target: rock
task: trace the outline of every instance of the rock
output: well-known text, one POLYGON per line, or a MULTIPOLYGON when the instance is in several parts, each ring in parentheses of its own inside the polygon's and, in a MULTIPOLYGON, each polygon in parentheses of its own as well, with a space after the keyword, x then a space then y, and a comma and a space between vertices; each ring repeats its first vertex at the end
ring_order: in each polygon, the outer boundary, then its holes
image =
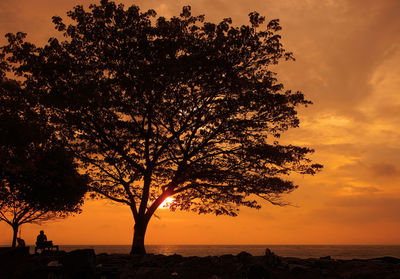
POLYGON ((234 258, 236 257, 231 254, 225 254, 218 257, 225 260, 226 259, 231 260, 236 259, 234 258))
POLYGON ((157 256, 153 254, 144 254, 146 255, 141 255, 140 258, 134 259, 139 260, 139 264, 145 266, 153 266, 157 265, 157 256))
POLYGON ((54 261, 50 261, 47 265, 49 267, 60 267, 63 265, 61 264, 56 260, 52 260, 54 261))
POLYGON ((242 251, 244 252, 241 252, 236 256, 241 263, 246 264, 250 263, 252 260, 253 256, 249 253, 242 251))
POLYGON ((295 275, 305 274, 306 273, 308 268, 306 266, 295 264, 289 264, 289 266, 288 266, 291 273, 295 275))
POLYGON ((332 260, 331 256, 323 256, 325 257, 320 257, 320 260, 332 260))
POLYGON ((265 279, 269 278, 269 274, 267 270, 260 264, 255 264, 251 266, 250 266, 248 271, 247 274, 247 278, 250 279, 265 279))
POLYGON ((377 260, 382 261, 387 263, 398 264, 400 263, 400 259, 398 258, 386 256, 387 257, 374 258, 370 260, 377 260))
MULTIPOLYGON (((133 276, 131 277, 126 277, 129 278, 141 279, 141 278, 145 279, 168 278, 179 278, 176 276, 171 276, 171 273, 166 269, 162 267, 139 267, 130 274, 128 274, 133 276)), ((123 278, 125 277, 120 276, 123 278)))
MULTIPOLYGON (((243 252, 235 256, 230 255, 202 257, 184 257, 177 255, 168 256, 160 255, 148 255, 144 257, 135 257, 125 254, 103 254, 95 257, 93 250, 77 250, 69 253, 53 255, 32 255, 20 258, 3 258, 4 262, 0 262, 0 278, 31 279, 56 278, 71 279, 75 278, 140 279, 180 279, 184 278, 199 279, 282 279, 290 278, 297 279, 317 279, 321 278, 330 279, 396 279, 400 278, 400 259, 388 257, 360 260, 348 260, 330 259, 326 257, 319 259, 302 259, 290 257, 279 257, 267 249, 264 256, 253 256, 248 253, 243 252), (278 260, 281 264, 277 265, 278 260)), ((6 253, 3 248, 2 253, 6 253)))
POLYGON ((168 256, 158 255, 161 257, 158 261, 163 258, 164 258, 164 260, 166 264, 173 264, 171 265, 178 264, 180 262, 182 262, 183 258, 182 256, 177 254, 173 254, 173 255, 168 256))
POLYGON ((271 267, 275 267, 281 265, 282 261, 281 261, 280 257, 276 256, 271 250, 267 248, 265 252, 264 261, 266 265, 266 266, 271 267))
POLYGON ((29 247, 20 247, 16 248, 6 247, 0 247, 0 278, 17 278, 19 273, 23 272, 21 268, 15 268, 18 266, 25 265, 30 260, 29 251, 29 247))
POLYGON ((19 247, 15 248, 7 247, 0 247, 0 258, 1 260, 5 259, 14 258, 28 257, 30 255, 29 252, 29 246, 25 246, 27 247, 19 247))
POLYGON ((95 264, 96 257, 93 249, 84 249, 80 250, 75 250, 68 253, 62 258, 62 263, 64 267, 65 274, 70 278, 83 278, 87 279, 90 278, 94 278, 96 269, 95 264))

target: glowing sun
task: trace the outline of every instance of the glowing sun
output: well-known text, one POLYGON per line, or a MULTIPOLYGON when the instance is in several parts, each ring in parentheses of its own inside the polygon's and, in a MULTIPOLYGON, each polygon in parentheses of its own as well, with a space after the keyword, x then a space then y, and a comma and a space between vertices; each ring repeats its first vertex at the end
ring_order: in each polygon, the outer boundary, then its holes
POLYGON ((167 197, 164 201, 159 207, 161 209, 167 209, 171 206, 169 205, 175 200, 171 197, 167 197))

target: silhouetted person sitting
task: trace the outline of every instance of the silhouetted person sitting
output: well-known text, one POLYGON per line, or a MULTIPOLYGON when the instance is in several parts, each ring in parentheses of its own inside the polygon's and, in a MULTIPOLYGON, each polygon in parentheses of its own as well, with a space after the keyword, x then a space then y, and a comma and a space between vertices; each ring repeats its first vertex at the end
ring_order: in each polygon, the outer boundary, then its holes
POLYGON ((18 238, 18 236, 16 240, 17 240, 17 247, 25 247, 26 246, 25 242, 22 238, 18 238))
POLYGON ((37 252, 37 250, 49 250, 52 248, 56 248, 57 251, 58 249, 58 245, 53 245, 52 241, 48 241, 47 238, 47 236, 45 235, 43 230, 41 230, 39 235, 37 237, 35 251, 36 254, 37 252))

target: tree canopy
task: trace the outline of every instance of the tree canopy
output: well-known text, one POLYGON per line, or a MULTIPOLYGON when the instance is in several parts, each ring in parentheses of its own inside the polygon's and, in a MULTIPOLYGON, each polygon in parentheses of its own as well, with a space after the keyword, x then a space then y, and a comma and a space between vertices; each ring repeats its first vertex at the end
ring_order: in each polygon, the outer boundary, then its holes
POLYGON ((61 143, 55 136, 51 128, 47 125, 44 116, 34 109, 33 100, 20 86, 18 81, 6 78, 4 69, 7 63, 2 63, 3 69, 0 69, 0 208, 0 220, 4 221, 12 227, 13 233, 12 246, 15 247, 18 228, 25 223, 37 223, 79 212, 81 206, 83 202, 83 197, 87 190, 87 180, 85 176, 78 173, 71 153, 67 151, 61 143))
POLYGON ((63 138, 67 139, 71 148, 91 179, 90 189, 98 195, 129 206, 135 220, 135 230, 132 253, 144 253, 144 237, 149 220, 161 203, 169 196, 175 196, 170 208, 205 213, 236 215, 240 206, 260 208, 259 197, 274 204, 283 204, 282 196, 298 187, 285 177, 291 173, 313 174, 323 166, 311 163, 307 155, 313 152, 311 148, 279 144, 280 134, 290 128, 298 127, 297 106, 311 104, 302 93, 285 90, 269 67, 281 61, 293 59, 292 54, 282 47, 278 33, 281 28, 278 19, 265 23, 265 18, 255 12, 249 13, 250 25, 235 27, 229 17, 217 24, 205 21, 205 16, 192 16, 190 6, 183 7, 181 15, 170 18, 157 17, 154 10, 143 12, 136 6, 125 7, 106 0, 97 5, 91 5, 88 11, 79 5, 67 14, 73 22, 67 26, 60 17, 52 17, 56 28, 66 39, 50 38, 48 44, 40 48, 24 41, 22 34, 8 35, 9 44, 5 49, 10 61, 15 63, 15 71, 25 78, 24 85, 38 96, 51 115, 51 120, 63 138))

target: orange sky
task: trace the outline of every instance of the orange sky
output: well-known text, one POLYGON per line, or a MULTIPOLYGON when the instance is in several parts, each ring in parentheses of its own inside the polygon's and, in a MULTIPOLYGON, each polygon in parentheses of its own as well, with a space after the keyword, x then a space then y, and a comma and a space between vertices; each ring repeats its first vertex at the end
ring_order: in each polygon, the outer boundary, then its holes
MULTIPOLYGON (((316 150, 313 160, 324 165, 324 170, 315 177, 292 177, 301 187, 285 198, 297 206, 279 207, 265 204, 261 210, 243 209, 238 217, 219 217, 158 210, 159 217, 151 220, 146 238, 146 244, 400 244, 400 42, 400 21, 398 17, 400 0, 306 0, 302 1, 290 0, 220 0, 164 1, 160 0, 126 1, 125 5, 136 4, 143 9, 154 8, 160 15, 169 16, 179 14, 181 6, 190 4, 194 14, 205 14, 208 20, 217 21, 230 16, 237 25, 247 23, 247 13, 255 10, 271 19, 280 18, 283 29, 283 42, 287 49, 294 52, 297 62, 285 62, 277 68, 280 79, 288 89, 300 90, 315 103, 312 107, 300 110, 301 128, 289 131, 282 139, 293 144, 309 146, 316 150)), ((40 229, 44 229, 49 237, 57 244, 131 244, 133 221, 129 209, 106 201, 88 201, 83 208, 83 213, 74 217, 41 225, 23 225, 22 236, 30 245, 40 229)), ((50 16, 59 15, 65 18, 65 12, 77 4, 86 4, 97 1, 77 0, 0 0, 0 33, 23 31, 28 33, 28 40, 41 44, 54 34, 50 16)), ((0 245, 8 245, 11 240, 11 228, 4 223, 0 223, 0 245)), ((6 41, 1 37, 0 45, 6 41)))

